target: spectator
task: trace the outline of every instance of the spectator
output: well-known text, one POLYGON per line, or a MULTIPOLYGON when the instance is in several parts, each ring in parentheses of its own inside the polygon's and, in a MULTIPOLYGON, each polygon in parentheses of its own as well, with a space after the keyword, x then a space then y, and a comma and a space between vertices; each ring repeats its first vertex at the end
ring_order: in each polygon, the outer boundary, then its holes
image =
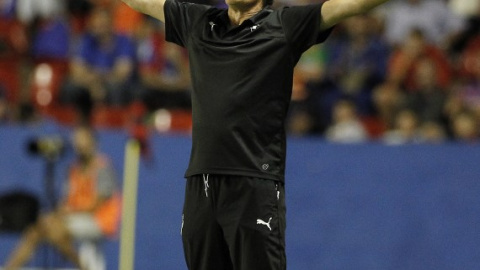
POLYGON ((418 116, 411 110, 407 109, 403 109, 396 115, 395 120, 395 124, 394 128, 386 132, 382 140, 387 144, 394 145, 402 144, 417 143, 421 142, 421 138, 419 132, 419 123, 418 116))
POLYGON ((354 143, 363 142, 368 140, 368 135, 366 131, 358 117, 355 107, 354 103, 346 100, 341 100, 335 104, 333 112, 333 121, 332 125, 328 128, 326 132, 326 139, 332 142, 345 143, 354 143))
POLYGON ((287 120, 287 127, 286 127, 288 135, 299 136, 305 136, 314 133, 317 125, 316 119, 314 117, 304 105, 302 102, 295 102, 290 105, 289 114, 287 120))
POLYGON ((460 32, 464 26, 462 18, 453 13, 448 7, 446 1, 432 0, 403 0, 392 2, 388 9, 388 16, 384 16, 385 22, 385 34, 388 41, 393 45, 400 45, 409 35, 414 29, 418 29, 424 33, 427 41, 435 45, 443 48, 447 47, 452 37, 460 32))
POLYGON ((24 54, 28 51, 28 37, 27 32, 25 27, 16 17, 16 9, 15 0, 5 0, 0 2, 0 60, 6 59, 10 61, 24 54))
POLYGON ((32 24, 30 28, 31 36, 31 42, 29 63, 28 67, 24 68, 26 74, 28 74, 28 86, 29 98, 26 106, 31 106, 34 111, 37 110, 44 113, 58 104, 58 99, 59 87, 68 71, 68 64, 71 38, 70 33, 70 26, 64 5, 61 5, 56 11, 47 16, 37 18, 32 24))
POLYGON ((67 258, 82 269, 80 261, 74 246, 73 240, 93 240, 110 235, 116 232, 119 215, 119 202, 113 170, 107 158, 97 152, 95 138, 91 130, 87 128, 82 127, 75 130, 72 138, 77 159, 70 169, 68 178, 66 182, 65 197, 54 211, 39 217, 38 221, 26 230, 20 242, 8 260, 4 269, 9 270, 17 269, 27 262, 34 252, 37 245, 43 241, 47 241, 52 244, 67 258))
POLYGON ((368 15, 351 17, 345 22, 346 36, 338 39, 334 42, 326 43, 328 59, 327 64, 327 78, 333 88, 333 99, 346 98, 352 99, 355 103, 358 110, 359 114, 363 116, 372 114, 372 108, 371 91, 375 86, 384 81, 386 73, 386 69, 389 52, 388 47, 371 27, 373 19, 368 15))
POLYGON ((376 115, 376 126, 371 129, 378 131, 375 133, 376 137, 381 137, 386 130, 392 129, 395 125, 395 117, 398 111, 404 106, 406 97, 404 91, 400 89, 397 85, 389 83, 385 83, 376 87, 373 92, 373 99, 375 107, 376 115))
POLYGON ((34 34, 32 38, 31 53, 34 61, 43 61, 41 60, 67 62, 70 47, 70 30, 69 25, 65 18, 62 16, 55 16, 50 18, 46 18, 38 22, 37 26, 35 27, 34 34))
POLYGON ((16 13, 16 6, 17 2, 13 0, 0 1, 0 87, 4 101, 8 107, 9 111, 9 118, 15 120, 19 118, 19 113, 20 109, 18 104, 23 103, 28 96, 26 90, 27 75, 23 71, 26 65, 29 47, 29 37, 27 29, 17 18, 16 13))
POLYGON ((139 74, 140 84, 142 91, 141 98, 150 112, 160 108, 175 109, 190 109, 190 80, 188 64, 188 60, 185 52, 179 47, 166 42, 164 36, 164 27, 153 20, 147 18, 137 32, 137 55, 139 66, 139 74))
POLYGON ((327 114, 324 110, 323 106, 319 106, 315 101, 319 98, 322 98, 323 94, 319 85, 324 76, 326 57, 326 51, 324 46, 320 45, 315 45, 306 51, 301 57, 294 70, 292 93, 291 102, 288 116, 286 121, 287 133, 298 136, 322 132, 329 120, 325 119, 327 114))
POLYGON ((427 58, 423 58, 418 61, 417 67, 414 72, 413 77, 416 88, 412 89, 412 91, 406 98, 406 105, 417 114, 422 122, 427 121, 431 121, 439 123, 444 120, 443 109, 445 105, 446 95, 446 91, 437 85, 437 68, 432 60, 427 58))
POLYGON ((444 126, 441 124, 437 122, 431 121, 427 121, 422 124, 420 128, 420 134, 422 143, 436 144, 445 142, 447 138, 444 126))
POLYGON ((480 133, 479 132, 479 123, 473 113, 467 110, 465 110, 458 114, 453 117, 451 125, 453 133, 453 139, 460 142, 478 142, 480 133))
POLYGON ((30 53, 34 60, 43 59, 60 59, 65 61, 68 55, 69 45, 69 30, 68 23, 65 17, 66 13, 66 7, 64 1, 58 0, 16 0, 16 12, 20 21, 27 27, 30 34, 29 38, 32 44, 30 48, 30 53))
POLYGON ((101 8, 94 9, 89 17, 88 31, 84 34, 79 43, 72 58, 70 68, 71 75, 68 83, 63 86, 61 97, 62 102, 75 105, 80 111, 84 121, 88 121, 90 117, 91 111, 94 105, 110 105, 123 106, 128 104, 132 100, 133 92, 133 76, 135 59, 134 54, 135 54, 134 47, 131 40, 127 37, 116 33, 113 30, 111 13, 107 9, 101 8))
POLYGON ((446 114, 452 118, 464 110, 470 111, 480 120, 480 37, 469 43, 468 47, 462 55, 461 61, 462 65, 462 79, 457 81, 457 82, 454 86, 454 90, 449 97, 445 106, 446 114))
POLYGON ((439 87, 446 88, 451 81, 451 68, 447 58, 443 51, 439 48, 433 45, 428 43, 423 34, 423 32, 417 29, 412 31, 406 40, 402 43, 400 47, 394 51, 391 57, 388 70, 388 78, 391 82, 395 83, 410 92, 420 87, 415 80, 415 74, 419 64, 424 59, 429 59, 435 66, 436 72, 435 77, 437 86, 439 87))

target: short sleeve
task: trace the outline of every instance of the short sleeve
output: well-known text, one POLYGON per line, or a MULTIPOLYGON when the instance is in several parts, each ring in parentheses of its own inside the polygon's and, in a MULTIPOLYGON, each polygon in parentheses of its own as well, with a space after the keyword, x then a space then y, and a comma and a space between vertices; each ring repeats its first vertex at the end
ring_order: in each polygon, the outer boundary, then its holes
POLYGON ((282 23, 285 33, 287 41, 293 45, 294 49, 301 53, 305 51, 313 45, 324 42, 328 37, 333 29, 331 28, 321 32, 320 28, 321 22, 321 9, 323 4, 289 7, 284 8, 281 14, 282 23))
POLYGON ((179 2, 175 0, 167 0, 164 5, 165 23, 166 40, 174 43, 183 47, 187 46, 188 37, 193 28, 193 26, 198 19, 205 15, 205 12, 210 8, 209 6, 196 4, 185 2, 179 2))

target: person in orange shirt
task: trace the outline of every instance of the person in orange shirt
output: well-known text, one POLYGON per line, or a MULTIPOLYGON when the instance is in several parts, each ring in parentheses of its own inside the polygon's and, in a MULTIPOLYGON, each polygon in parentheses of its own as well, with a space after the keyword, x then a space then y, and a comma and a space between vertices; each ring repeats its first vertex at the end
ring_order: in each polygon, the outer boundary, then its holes
POLYGON ((72 140, 77 159, 71 166, 65 187, 65 195, 59 204, 56 210, 39 217, 37 222, 26 229, 20 242, 8 260, 4 269, 9 270, 17 269, 29 260, 39 243, 45 241, 53 245, 69 260, 81 269, 86 270, 81 264, 74 244, 75 240, 84 241, 101 239, 115 234, 118 226, 120 213, 120 198, 113 169, 107 157, 97 152, 95 136, 92 130, 86 127, 79 127, 73 132, 72 140))

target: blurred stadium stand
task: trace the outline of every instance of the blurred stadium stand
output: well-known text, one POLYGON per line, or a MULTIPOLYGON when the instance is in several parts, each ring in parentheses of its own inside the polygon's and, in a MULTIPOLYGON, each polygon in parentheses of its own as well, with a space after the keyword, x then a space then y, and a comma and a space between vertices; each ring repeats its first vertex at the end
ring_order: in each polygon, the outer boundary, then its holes
MULTIPOLYGON (((370 270, 375 269, 390 270, 402 269, 471 270, 480 269, 480 244, 478 240, 480 219, 480 146, 464 144, 386 146, 378 144, 346 145, 328 144, 319 139, 290 138, 286 180, 287 214, 287 238, 288 268, 293 270, 314 269, 370 270)), ((141 161, 137 217, 136 263, 134 269, 157 269, 186 270, 181 244, 180 229, 184 189, 183 173, 187 165, 190 146, 190 136, 155 135, 148 140, 152 159, 141 161)), ((0 194, 19 188, 35 194, 45 203, 42 178, 44 165, 40 157, 30 157, 23 146, 30 136, 55 132, 66 135, 69 130, 59 126, 25 127, 2 127, 0 138, 0 194)), ((99 135, 100 149, 111 156, 118 171, 122 172, 124 144, 129 136, 125 131, 100 130, 99 135)), ((108 269, 117 269, 119 239, 107 241, 104 246, 108 269)), ((0 266, 18 239, 18 233, 0 234, 0 266)), ((57 183, 64 174, 71 154, 67 153, 58 163, 56 177, 57 183)), ((29 266, 41 266, 44 262, 41 254, 36 254, 29 266)), ((59 266, 65 267, 66 262, 56 260, 59 266)))

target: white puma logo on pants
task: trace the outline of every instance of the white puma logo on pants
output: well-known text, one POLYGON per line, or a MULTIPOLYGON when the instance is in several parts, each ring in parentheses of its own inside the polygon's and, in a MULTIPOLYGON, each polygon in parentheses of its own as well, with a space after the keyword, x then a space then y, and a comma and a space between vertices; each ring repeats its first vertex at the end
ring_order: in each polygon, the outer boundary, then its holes
POLYGON ((271 219, 272 221, 272 217, 270 217, 268 221, 269 222, 266 222, 261 219, 257 219, 257 224, 259 224, 267 226, 271 232, 272 229, 270 225, 271 219))

